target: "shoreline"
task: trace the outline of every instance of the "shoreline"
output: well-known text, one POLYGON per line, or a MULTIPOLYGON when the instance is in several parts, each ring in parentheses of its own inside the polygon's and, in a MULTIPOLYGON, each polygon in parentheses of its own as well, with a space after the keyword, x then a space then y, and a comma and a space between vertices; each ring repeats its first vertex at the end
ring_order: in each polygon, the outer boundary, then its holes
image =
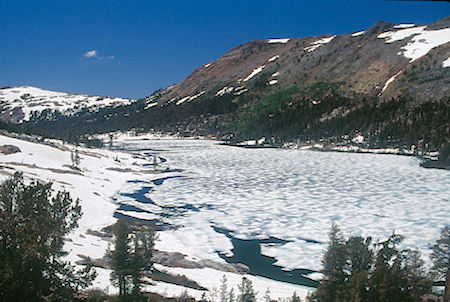
POLYGON ((337 146, 318 144, 305 144, 303 145, 291 143, 285 143, 279 146, 267 144, 251 144, 231 143, 223 141, 218 145, 250 149, 280 149, 303 150, 322 152, 358 153, 359 154, 372 154, 395 155, 413 157, 417 158, 422 161, 419 165, 424 168, 429 169, 438 169, 450 171, 450 164, 438 159, 435 152, 429 152, 422 154, 398 148, 366 148, 354 145, 345 145, 337 146))

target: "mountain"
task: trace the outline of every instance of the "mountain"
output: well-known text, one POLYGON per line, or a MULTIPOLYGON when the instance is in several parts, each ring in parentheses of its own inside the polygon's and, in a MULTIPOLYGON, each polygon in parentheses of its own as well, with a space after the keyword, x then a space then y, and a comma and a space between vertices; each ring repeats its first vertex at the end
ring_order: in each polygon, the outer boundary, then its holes
POLYGON ((39 133, 47 136, 74 137, 81 135, 135 128, 139 131, 158 131, 189 135, 213 136, 235 143, 250 140, 277 146, 292 142, 299 144, 318 142, 327 145, 340 145, 357 144, 364 147, 377 148, 390 147, 431 152, 439 150, 442 156, 448 158, 450 145, 450 16, 428 25, 400 24, 381 22, 364 31, 342 35, 324 35, 312 37, 259 40, 249 42, 234 48, 218 59, 198 68, 184 80, 176 84, 126 106, 106 107, 97 111, 83 110, 68 117, 60 116, 52 117, 50 122, 43 117, 32 118, 21 127, 29 132, 39 133))
POLYGON ((379 22, 368 30, 337 36, 326 35, 302 38, 258 40, 235 47, 220 58, 197 69, 183 81, 156 93, 145 100, 147 115, 152 117, 150 124, 163 114, 170 131, 191 134, 208 134, 226 138, 233 142, 254 139, 279 144, 287 141, 341 143, 358 142, 366 146, 377 148, 387 146, 445 151, 449 149, 450 109, 449 105, 450 83, 450 16, 428 25, 398 24, 379 22))
MULTIPOLYGON (((263 89, 267 93, 279 91, 287 87, 296 86, 308 96, 308 89, 318 83, 334 83, 344 95, 351 97, 362 95, 380 98, 384 100, 407 94, 419 99, 440 99, 449 95, 450 87, 448 83, 450 40, 450 17, 426 26, 419 26, 412 24, 403 24, 397 25, 380 21, 368 30, 351 34, 336 36, 327 35, 312 37, 289 39, 276 39, 253 41, 234 48, 222 57, 197 69, 185 80, 161 92, 158 105, 173 103, 178 106, 201 99, 214 98, 219 101, 224 96, 230 94, 236 96, 236 103, 244 95, 263 89)), ((150 97, 148 101, 150 107, 154 98, 150 97)))
POLYGON ((97 111, 101 108, 108 107, 114 107, 131 104, 135 100, 107 97, 91 96, 76 94, 70 94, 62 92, 55 92, 28 86, 17 86, 13 87, 8 87, 0 89, 0 121, 15 123, 19 123, 29 121, 43 115, 51 120, 57 113, 66 116, 70 116, 85 109, 92 111, 97 111))

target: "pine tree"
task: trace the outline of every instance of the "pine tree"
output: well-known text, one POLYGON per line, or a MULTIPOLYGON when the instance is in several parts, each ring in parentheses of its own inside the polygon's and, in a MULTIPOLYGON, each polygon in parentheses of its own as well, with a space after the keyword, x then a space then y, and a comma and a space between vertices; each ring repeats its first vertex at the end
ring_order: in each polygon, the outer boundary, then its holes
POLYGON ((131 285, 131 281, 129 277, 132 271, 130 267, 131 266, 130 245, 130 239, 129 235, 131 231, 129 225, 122 220, 118 220, 113 227, 113 231, 115 239, 114 246, 114 251, 112 251, 111 267, 113 271, 111 274, 111 280, 119 289, 119 296, 128 295, 130 291, 131 285))
POLYGON ((225 275, 224 274, 221 280, 220 293, 219 292, 220 298, 220 302, 227 302, 228 297, 227 288, 227 279, 225 275))
POLYGON ((351 237, 346 241, 337 227, 334 223, 329 234, 330 238, 328 247, 322 261, 324 277, 316 292, 307 297, 307 301, 341 301, 360 302, 364 301, 375 302, 382 301, 386 302, 403 301, 419 301, 424 294, 430 291, 431 283, 427 278, 423 262, 418 251, 412 250, 400 250, 396 247, 403 239, 401 235, 393 234, 386 240, 374 245, 376 257, 371 246, 371 238, 351 237))
POLYGON ((141 230, 138 231, 136 236, 139 240, 139 241, 143 255, 143 260, 144 270, 148 272, 152 270, 153 266, 153 260, 152 262, 154 243, 157 238, 156 234, 153 228, 151 227, 143 226, 141 230))
POLYGON ((134 236, 132 240, 133 246, 133 250, 131 255, 130 269, 132 288, 131 294, 136 298, 141 295, 141 289, 143 284, 142 281, 141 272, 144 268, 144 255, 143 248, 139 241, 139 236, 134 236))
POLYGON ((371 270, 373 258, 373 252, 370 247, 371 243, 371 237, 365 239, 361 237, 350 237, 345 244, 347 253, 347 261, 344 270, 347 276, 345 291, 345 295, 349 301, 357 302, 367 300, 367 295, 369 271, 371 270))
POLYGON ((72 168, 78 170, 79 170, 80 158, 79 153, 77 148, 74 153, 72 150, 71 154, 72 168))
POLYGON ((433 251, 431 255, 431 258, 433 262, 432 271, 437 278, 445 278, 445 282, 444 301, 450 301, 450 230, 449 226, 445 226, 445 227, 441 229, 440 237, 433 246, 433 251))
POLYGON ((41 184, 35 181, 26 186, 22 174, 16 173, 13 177, 8 179, 0 185, 0 257, 1 261, 0 270, 0 301, 15 301, 19 296, 22 301, 38 301, 46 299, 56 300, 65 298, 69 299, 77 291, 90 285, 95 276, 95 272, 90 272, 89 266, 84 270, 75 272, 74 267, 61 259, 67 253, 63 251, 64 237, 72 230, 77 227, 77 222, 82 215, 78 200, 73 201, 67 192, 58 192, 56 195, 52 194, 51 184, 41 184))
POLYGON ((115 286, 119 287, 119 296, 123 298, 131 295, 134 299, 138 299, 141 295, 141 289, 143 284, 142 277, 142 271, 151 271, 153 264, 151 260, 155 237, 155 232, 150 228, 144 227, 140 230, 132 230, 131 226, 126 222, 122 220, 118 220, 113 227, 113 231, 115 239, 114 244, 114 251, 111 252, 111 267, 113 271, 111 274, 111 280, 115 286))
POLYGON ((298 297, 296 292, 294 291, 293 295, 292 296, 289 301, 292 302, 301 302, 301 301, 300 297, 298 297))
POLYGON ((270 294, 270 290, 271 289, 267 288, 264 296, 264 302, 270 302, 271 300, 270 294))
POLYGON ((228 302, 235 302, 236 299, 235 298, 234 290, 235 289, 231 288, 228 295, 228 302))
POLYGON ((417 301, 423 295, 431 290, 431 283, 428 279, 423 268, 423 262, 418 251, 406 250, 398 250, 397 245, 402 241, 404 237, 393 233, 387 240, 378 244, 379 249, 376 255, 374 269, 369 280, 370 291, 369 294, 369 301, 384 301, 388 302, 403 301, 417 301))
POLYGON ((252 282, 244 276, 240 285, 238 285, 239 292, 238 301, 241 302, 256 302, 256 294, 253 288, 252 282))
POLYGON ((333 221, 329 236, 329 243, 326 251, 322 259, 322 264, 323 268, 321 271, 324 276, 321 286, 317 289, 316 296, 321 302, 335 301, 339 300, 343 290, 346 276, 344 272, 344 268, 346 264, 346 251, 344 238, 338 226, 333 221))

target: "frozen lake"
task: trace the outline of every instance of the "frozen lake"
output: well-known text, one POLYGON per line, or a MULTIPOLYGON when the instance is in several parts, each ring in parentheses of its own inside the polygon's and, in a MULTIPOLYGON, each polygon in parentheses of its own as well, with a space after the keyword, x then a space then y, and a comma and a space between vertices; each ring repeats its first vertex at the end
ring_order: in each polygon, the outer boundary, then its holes
POLYGON ((406 236, 403 247, 418 248, 427 258, 430 246, 438 238, 440 229, 446 224, 450 224, 450 175, 449 171, 421 168, 417 158, 392 155, 384 155, 273 149, 248 149, 218 145, 215 141, 191 140, 130 140, 120 142, 125 149, 146 149, 150 153, 166 159, 162 166, 182 170, 158 175, 145 175, 140 179, 135 180, 115 194, 114 199, 121 207, 115 214, 151 220, 157 220, 178 228, 161 232, 156 248, 168 251, 176 251, 186 254, 192 259, 209 259, 220 261, 237 256, 233 254, 233 241, 253 240, 259 244, 261 254, 275 259, 275 264, 285 270, 304 269, 319 270, 321 254, 326 246, 327 234, 333 220, 337 223, 347 236, 354 235, 371 236, 376 239, 386 239, 393 231, 406 236))

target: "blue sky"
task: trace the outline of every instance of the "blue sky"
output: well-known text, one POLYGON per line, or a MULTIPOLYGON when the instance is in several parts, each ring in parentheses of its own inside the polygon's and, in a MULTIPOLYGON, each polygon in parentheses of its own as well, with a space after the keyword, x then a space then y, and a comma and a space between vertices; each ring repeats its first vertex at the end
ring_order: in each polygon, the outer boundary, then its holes
POLYGON ((199 66, 216 59, 233 47, 251 40, 290 37, 301 37, 324 34, 344 34, 366 29, 379 20, 401 23, 429 23, 450 15, 450 2, 422 1, 318 0, 274 1, 257 0, 251 1, 229 1, 163 0, 159 1, 71 0, 0 0, 0 87, 16 85, 28 85, 56 91, 136 98, 148 96, 155 90, 181 81, 199 66))

